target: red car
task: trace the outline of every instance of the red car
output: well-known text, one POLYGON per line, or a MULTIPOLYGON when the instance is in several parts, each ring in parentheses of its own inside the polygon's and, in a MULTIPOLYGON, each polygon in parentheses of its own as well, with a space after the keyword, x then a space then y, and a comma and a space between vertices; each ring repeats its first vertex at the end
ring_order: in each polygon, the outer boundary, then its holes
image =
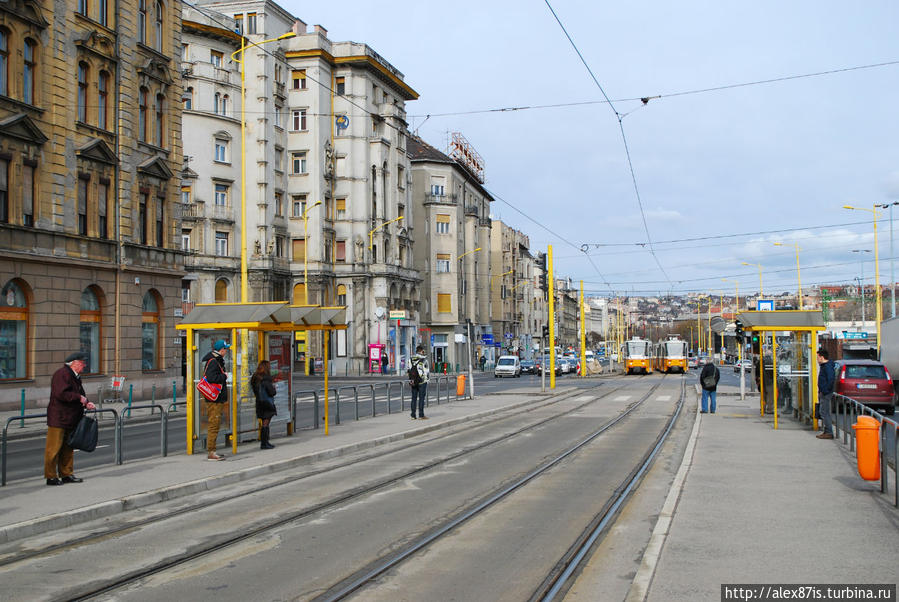
POLYGON ((850 398, 890 415, 894 414, 895 404, 895 390, 891 376, 885 366, 880 362, 872 360, 847 360, 837 360, 834 387, 834 392, 850 398))

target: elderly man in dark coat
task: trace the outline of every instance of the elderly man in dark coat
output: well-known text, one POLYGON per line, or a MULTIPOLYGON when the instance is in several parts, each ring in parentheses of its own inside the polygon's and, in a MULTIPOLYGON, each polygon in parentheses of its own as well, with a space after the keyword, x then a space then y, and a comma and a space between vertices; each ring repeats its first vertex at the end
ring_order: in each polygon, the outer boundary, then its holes
POLYGON ((67 443, 69 434, 74 430, 83 415, 85 409, 95 409, 95 405, 87 399, 80 378, 88 358, 87 353, 77 352, 67 356, 65 365, 55 372, 52 378, 50 398, 47 410, 47 420, 48 428, 46 441, 44 465, 46 482, 48 486, 62 485, 66 483, 79 483, 84 480, 73 475, 73 450, 67 443))

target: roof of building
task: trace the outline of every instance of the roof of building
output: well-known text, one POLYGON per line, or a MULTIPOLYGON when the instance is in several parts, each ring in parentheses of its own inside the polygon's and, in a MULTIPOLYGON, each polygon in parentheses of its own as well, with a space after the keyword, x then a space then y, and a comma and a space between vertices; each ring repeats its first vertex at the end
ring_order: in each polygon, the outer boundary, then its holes
POLYGON ((463 164, 455 160, 415 135, 410 135, 407 142, 407 153, 412 163, 421 162, 430 162, 447 164, 457 166, 469 182, 470 182, 483 193, 490 203, 494 200, 492 196, 482 185, 474 174, 463 164))

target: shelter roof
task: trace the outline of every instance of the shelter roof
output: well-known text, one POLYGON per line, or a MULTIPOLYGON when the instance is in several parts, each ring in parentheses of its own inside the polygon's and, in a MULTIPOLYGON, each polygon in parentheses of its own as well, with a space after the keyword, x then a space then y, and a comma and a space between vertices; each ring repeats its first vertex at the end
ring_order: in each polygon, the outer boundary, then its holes
POLYGON ((268 303, 235 303, 197 304, 194 308, 184 319, 181 325, 206 324, 220 324, 224 325, 233 324, 272 324, 291 323, 291 313, 286 302, 270 302, 268 303))
POLYGON ((737 318, 742 322, 745 330, 824 330, 825 327, 822 310, 781 310, 779 311, 745 311, 737 313, 737 318))
POLYGON ((346 324, 346 306, 327 307, 304 305, 298 306, 290 306, 290 309, 292 322, 298 326, 314 326, 337 327, 342 326, 346 324))

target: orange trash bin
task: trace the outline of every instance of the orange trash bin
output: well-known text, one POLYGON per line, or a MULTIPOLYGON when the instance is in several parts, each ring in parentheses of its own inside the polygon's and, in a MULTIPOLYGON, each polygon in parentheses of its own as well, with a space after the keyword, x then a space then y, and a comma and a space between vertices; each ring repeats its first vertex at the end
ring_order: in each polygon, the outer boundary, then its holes
POLYGON ((879 441, 880 422, 870 416, 863 415, 858 417, 857 422, 851 426, 855 430, 856 436, 857 464, 858 472, 862 479, 873 481, 879 480, 881 476, 880 468, 879 441))
POLYGON ((457 384, 456 393, 457 397, 464 396, 465 392, 466 375, 461 374, 457 376, 457 384))

